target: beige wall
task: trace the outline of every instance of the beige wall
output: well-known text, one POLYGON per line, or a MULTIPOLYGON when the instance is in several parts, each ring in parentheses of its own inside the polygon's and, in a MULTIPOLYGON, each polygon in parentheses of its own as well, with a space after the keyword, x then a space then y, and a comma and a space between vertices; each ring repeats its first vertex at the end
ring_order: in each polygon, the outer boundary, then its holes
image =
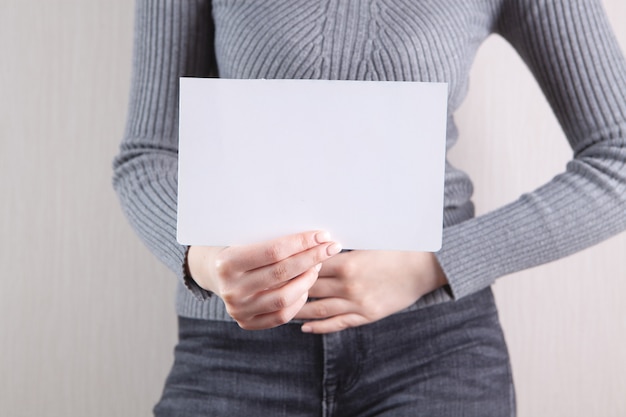
MULTIPOLYGON (((132 2, 128 0, 98 2, 91 0, 42 0, 38 1, 0 0, 0 266, 0 416, 148 416, 170 365, 175 338, 174 279, 142 247, 123 218, 110 185, 110 164, 123 130, 131 58, 132 2)), ((626 313, 626 237, 625 233, 599 246, 559 262, 500 280, 495 287, 513 359, 521 416, 626 416, 626 313)), ((450 157, 474 177, 476 184, 476 201, 479 212, 487 211, 548 180, 562 168, 570 153, 555 121, 526 69, 503 42, 493 37, 480 51, 473 74, 471 92, 458 118, 463 136, 450 157)), ((622 45, 626 46, 626 4, 621 0, 605 0, 622 45)))

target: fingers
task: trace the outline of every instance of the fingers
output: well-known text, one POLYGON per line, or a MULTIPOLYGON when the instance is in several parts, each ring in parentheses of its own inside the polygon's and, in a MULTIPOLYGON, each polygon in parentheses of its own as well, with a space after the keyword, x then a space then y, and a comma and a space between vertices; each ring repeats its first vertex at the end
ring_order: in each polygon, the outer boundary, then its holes
POLYGON ((251 293, 273 288, 277 287, 310 269, 315 266, 321 267, 323 262, 327 260, 341 250, 340 245, 333 242, 322 244, 278 262, 271 265, 265 266, 249 272, 242 276, 240 283, 240 291, 251 293))
POLYGON ((308 295, 308 290, 314 283, 317 278, 318 268, 311 268, 293 279, 277 288, 260 292, 244 300, 233 300, 229 303, 232 307, 230 313, 236 319, 244 319, 268 313, 273 313, 288 308, 300 299, 304 293, 308 295))
POLYGON ((295 255, 325 243, 331 242, 329 234, 323 231, 309 231, 278 238, 270 241, 249 245, 229 248, 229 250, 224 252, 221 262, 225 264, 236 262, 238 271, 250 271, 268 265, 274 264, 295 255))
POLYGON ((356 327, 369 323, 369 321, 364 317, 355 313, 346 314, 332 317, 328 319, 324 320, 309 322, 305 323, 300 329, 305 333, 311 333, 320 334, 331 333, 347 329, 347 328, 356 327))
POLYGON ((244 325, 239 323, 241 327, 247 330, 258 330, 267 329, 279 326, 289 322, 306 302, 308 298, 306 293, 300 297, 297 302, 287 308, 284 309, 277 312, 265 314, 257 316, 252 320, 244 325))
POLYGON ((352 302, 342 298, 324 298, 324 299, 308 302, 302 308, 295 316, 296 319, 315 320, 304 323, 301 328, 302 332, 307 333, 323 334, 335 332, 370 323, 372 321, 356 311, 352 302))

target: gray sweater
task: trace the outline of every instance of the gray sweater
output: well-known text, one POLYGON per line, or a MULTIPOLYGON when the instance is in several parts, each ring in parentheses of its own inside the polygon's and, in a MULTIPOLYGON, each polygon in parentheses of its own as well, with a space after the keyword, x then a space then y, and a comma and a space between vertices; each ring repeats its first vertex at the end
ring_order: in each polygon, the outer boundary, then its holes
POLYGON ((565 171, 544 185, 505 206, 479 217, 474 216, 471 181, 465 173, 446 164, 443 248, 436 254, 450 283, 448 291, 440 289, 422 298, 411 309, 462 297, 490 286, 498 277, 567 256, 626 229, 626 64, 612 33, 599 0, 214 0, 151 0, 137 0, 133 71, 127 128, 114 167, 114 185, 128 219, 144 242, 179 278, 177 313, 189 317, 230 321, 220 298, 206 293, 184 274, 185 248, 176 242, 178 80, 180 76, 239 78, 286 78, 449 82, 448 149, 454 145, 458 135, 453 116, 467 93, 470 67, 480 44, 494 32, 508 41, 526 62, 547 98, 568 139, 574 154, 565 171))

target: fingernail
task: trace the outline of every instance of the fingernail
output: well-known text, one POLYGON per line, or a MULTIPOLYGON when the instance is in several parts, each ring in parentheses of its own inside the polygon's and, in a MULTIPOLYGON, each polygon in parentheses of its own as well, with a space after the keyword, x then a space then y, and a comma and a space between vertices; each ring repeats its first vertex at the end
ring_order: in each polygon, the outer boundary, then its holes
POLYGON ((315 267, 315 268, 318 273, 321 269, 322 268, 322 264, 317 264, 315 267))
POLYGON ((342 247, 340 243, 334 243, 328 247, 327 249, 327 253, 330 257, 331 256, 338 254, 342 249, 342 247))
POLYGON ((301 331, 304 333, 311 333, 312 331, 312 327, 308 325, 304 325, 301 327, 301 331))
POLYGON ((315 236, 317 243, 325 243, 330 241, 331 240, 330 235, 328 232, 324 231, 320 232, 318 232, 315 236))

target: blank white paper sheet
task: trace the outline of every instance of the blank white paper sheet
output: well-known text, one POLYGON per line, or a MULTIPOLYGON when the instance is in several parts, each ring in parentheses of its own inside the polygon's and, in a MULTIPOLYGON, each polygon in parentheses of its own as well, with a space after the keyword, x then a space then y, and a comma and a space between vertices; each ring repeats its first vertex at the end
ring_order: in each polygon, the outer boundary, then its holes
POLYGON ((177 238, 181 244, 219 246, 248 244, 307 230, 326 230, 347 249, 437 251, 441 247, 447 111, 447 83, 296 80, 248 80, 180 78, 180 110, 177 238))

